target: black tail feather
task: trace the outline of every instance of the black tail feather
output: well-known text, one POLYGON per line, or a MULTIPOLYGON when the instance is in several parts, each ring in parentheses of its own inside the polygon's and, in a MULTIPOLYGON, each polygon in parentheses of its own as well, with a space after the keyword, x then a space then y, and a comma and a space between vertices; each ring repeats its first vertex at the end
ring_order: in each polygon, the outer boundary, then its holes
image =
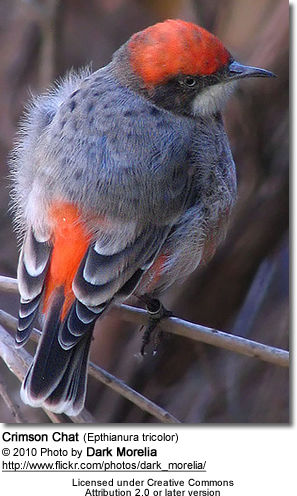
POLYGON ((91 324, 86 333, 72 348, 65 350, 61 345, 58 338, 61 323, 60 316, 64 301, 63 288, 55 289, 38 347, 32 364, 28 371, 21 390, 21 397, 24 402, 34 407, 38 407, 43 406, 57 413, 64 413, 74 416, 78 414, 83 407, 85 397, 87 364, 92 333, 94 324, 91 324))
POLYGON ((60 413, 67 413, 67 415, 74 416, 78 414, 82 409, 84 405, 86 392, 87 372, 87 368, 89 352, 92 334, 92 330, 89 330, 88 334, 82 338, 80 342, 74 348, 71 360, 69 360, 67 368, 58 386, 51 394, 44 403, 44 406, 50 410, 60 413))
POLYGON ((28 340, 31 334, 33 327, 34 321, 38 312, 38 310, 42 295, 41 293, 32 300, 26 301, 21 300, 19 312, 18 327, 15 338, 15 346, 18 348, 24 346, 28 340))

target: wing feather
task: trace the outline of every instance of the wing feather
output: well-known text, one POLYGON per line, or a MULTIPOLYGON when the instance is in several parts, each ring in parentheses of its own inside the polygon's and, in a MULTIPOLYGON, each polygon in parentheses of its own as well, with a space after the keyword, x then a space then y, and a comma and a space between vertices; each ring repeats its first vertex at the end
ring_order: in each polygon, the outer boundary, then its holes
POLYGON ((89 307, 96 306, 104 303, 112 298, 133 275, 139 269, 146 270, 155 258, 168 234, 170 226, 153 226, 141 233, 133 243, 129 242, 126 247, 119 252, 111 255, 103 255, 99 253, 99 249, 98 242, 92 244, 89 248, 79 268, 73 283, 73 288, 76 298, 85 305, 89 307))
MULTIPOLYGON (((158 254, 170 230, 170 226, 152 226, 136 237, 134 242, 129 241, 124 249, 108 255, 104 245, 104 255, 99 252, 100 246, 98 240, 91 244, 76 274, 73 285, 73 289, 76 299, 61 327, 59 333, 59 342, 64 349, 68 349, 74 346, 88 330, 91 324, 103 313, 113 300, 123 300, 133 293, 145 272, 150 266, 158 254)), ((120 230, 118 235, 122 236, 120 230)))
POLYGON ((18 270, 18 276, 19 290, 21 297, 21 302, 19 312, 19 316, 18 329, 16 335, 16 346, 23 346, 29 338, 33 327, 33 323, 37 313, 43 292, 44 284, 50 258, 52 248, 49 242, 45 241, 40 242, 36 238, 31 227, 25 237, 19 261, 18 270))

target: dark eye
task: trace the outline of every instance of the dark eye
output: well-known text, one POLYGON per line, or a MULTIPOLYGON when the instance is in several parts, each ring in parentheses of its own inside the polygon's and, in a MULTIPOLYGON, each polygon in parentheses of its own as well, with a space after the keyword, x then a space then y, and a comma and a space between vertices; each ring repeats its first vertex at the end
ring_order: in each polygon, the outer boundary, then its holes
POLYGON ((188 76, 184 78, 183 82, 186 86, 190 87, 194 87, 197 83, 197 81, 194 77, 188 76))

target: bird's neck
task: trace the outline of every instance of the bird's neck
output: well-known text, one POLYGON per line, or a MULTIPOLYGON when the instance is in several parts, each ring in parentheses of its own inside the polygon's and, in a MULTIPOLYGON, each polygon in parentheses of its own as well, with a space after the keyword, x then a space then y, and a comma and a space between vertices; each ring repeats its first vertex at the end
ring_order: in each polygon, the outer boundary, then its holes
POLYGON ((131 89, 137 93, 147 96, 147 89, 144 83, 141 79, 133 70, 131 66, 129 52, 127 43, 119 48, 114 54, 111 63, 110 61, 109 67, 113 74, 116 78, 122 85, 131 89))

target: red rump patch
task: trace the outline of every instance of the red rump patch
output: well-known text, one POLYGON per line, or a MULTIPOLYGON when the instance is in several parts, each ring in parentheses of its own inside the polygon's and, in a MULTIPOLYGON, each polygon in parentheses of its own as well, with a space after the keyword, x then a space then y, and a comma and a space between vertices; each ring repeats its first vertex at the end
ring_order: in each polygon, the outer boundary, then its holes
POLYGON ((179 74, 192 75, 209 75, 215 73, 230 61, 230 54, 219 39, 204 29, 192 23, 180 20, 173 20, 169 19, 162 23, 156 24, 138 33, 134 34, 129 42, 130 61, 133 69, 143 80, 147 86, 152 86, 166 82, 166 80, 179 74))
POLYGON ((81 261, 88 247, 90 241, 90 237, 86 230, 82 221, 80 213, 75 205, 64 202, 55 202, 50 210, 49 215, 53 225, 53 236, 52 234, 53 249, 49 269, 47 274, 46 283, 45 295, 43 307, 43 312, 47 311, 50 297, 54 289, 61 286, 64 288, 65 301, 62 311, 62 321, 75 298, 72 289, 72 283, 81 261))

